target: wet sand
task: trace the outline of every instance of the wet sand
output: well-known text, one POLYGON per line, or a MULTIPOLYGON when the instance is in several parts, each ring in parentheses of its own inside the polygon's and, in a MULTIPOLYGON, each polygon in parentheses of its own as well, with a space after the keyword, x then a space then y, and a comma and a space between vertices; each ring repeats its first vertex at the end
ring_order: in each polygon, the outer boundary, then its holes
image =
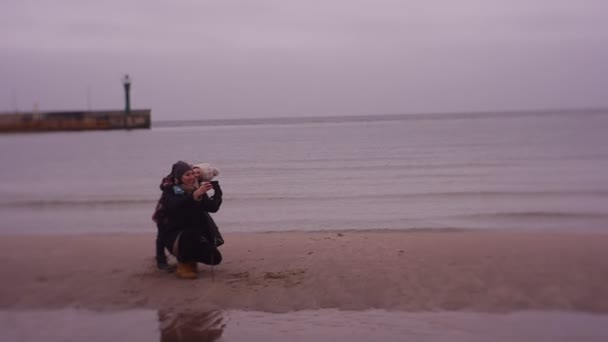
POLYGON ((200 265, 200 277, 195 280, 182 280, 169 273, 156 270, 153 258, 154 234, 135 235, 3 236, 0 240, 0 270, 3 280, 0 284, 0 309, 51 309, 71 307, 97 310, 158 309, 178 311, 192 309, 200 310, 233 309, 278 312, 332 308, 347 310, 381 309, 409 311, 448 311, 507 312, 523 310, 552 310, 608 314, 608 234, 600 233, 459 231, 455 232, 347 232, 226 234, 226 245, 221 248, 224 258, 222 265, 215 267, 213 280, 210 267, 200 265))

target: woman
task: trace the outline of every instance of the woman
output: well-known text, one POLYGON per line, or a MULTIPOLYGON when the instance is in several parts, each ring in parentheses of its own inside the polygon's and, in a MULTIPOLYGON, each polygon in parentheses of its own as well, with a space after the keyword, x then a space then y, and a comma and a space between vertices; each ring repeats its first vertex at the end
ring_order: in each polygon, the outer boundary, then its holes
POLYGON ((211 265, 218 265, 223 258, 217 248, 216 242, 223 240, 217 229, 210 219, 209 212, 218 212, 222 202, 222 193, 219 183, 204 182, 197 189, 195 175, 190 165, 184 161, 179 161, 173 165, 172 174, 175 185, 164 191, 162 198, 166 225, 163 234, 163 240, 167 248, 178 260, 177 277, 193 279, 197 277, 196 263, 200 262, 211 265), (214 194, 211 198, 205 193, 213 188, 214 194))

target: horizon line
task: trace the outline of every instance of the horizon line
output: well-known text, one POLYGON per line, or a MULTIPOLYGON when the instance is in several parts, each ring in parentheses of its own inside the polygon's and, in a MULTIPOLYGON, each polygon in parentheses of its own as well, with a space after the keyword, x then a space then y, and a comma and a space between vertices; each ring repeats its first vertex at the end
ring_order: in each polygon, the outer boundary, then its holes
POLYGON ((388 121, 398 119, 434 119, 449 118, 449 116, 457 116, 461 118, 468 117, 475 117, 507 115, 521 116, 570 114, 576 112, 583 114, 595 114, 604 113, 608 114, 608 107, 573 107, 571 108, 566 108, 519 110, 504 110, 492 111, 486 110, 480 111, 431 112, 395 113, 373 114, 341 115, 329 115, 323 116, 319 115, 295 116, 257 117, 223 118, 185 119, 159 120, 152 120, 152 126, 162 127, 179 126, 190 124, 204 124, 217 125, 228 124, 238 122, 239 124, 294 123, 319 123, 359 121, 368 121, 372 119, 376 121, 388 121))

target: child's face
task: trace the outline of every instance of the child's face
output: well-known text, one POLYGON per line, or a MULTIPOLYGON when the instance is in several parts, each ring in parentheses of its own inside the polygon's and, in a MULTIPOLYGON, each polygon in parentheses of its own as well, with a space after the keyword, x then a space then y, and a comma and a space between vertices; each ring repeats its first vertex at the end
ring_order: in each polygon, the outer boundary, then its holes
POLYGON ((194 168, 193 169, 193 170, 195 177, 197 180, 201 180, 202 176, 202 170, 200 168, 196 167, 194 168))

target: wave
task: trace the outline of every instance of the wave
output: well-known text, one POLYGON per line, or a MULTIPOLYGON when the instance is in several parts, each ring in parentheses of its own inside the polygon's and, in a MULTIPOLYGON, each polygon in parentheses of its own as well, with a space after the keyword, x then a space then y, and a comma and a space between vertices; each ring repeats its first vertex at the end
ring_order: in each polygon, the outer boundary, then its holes
POLYGON ((502 219, 545 219, 550 218, 569 219, 608 219, 608 213, 594 212, 575 212, 553 211, 523 211, 521 212, 506 212, 486 213, 463 215, 457 216, 462 218, 502 219))
MULTIPOLYGON (((306 201, 310 200, 319 201, 341 201, 365 199, 390 200, 427 199, 439 199, 444 198, 453 199, 467 197, 517 198, 544 197, 554 198, 567 196, 588 197, 608 197, 608 190, 601 190, 597 191, 465 191, 443 192, 399 193, 388 194, 384 193, 376 194, 367 194, 327 195, 323 193, 291 194, 247 194, 225 195, 223 200, 232 202, 249 201, 306 201)), ((71 207, 120 206, 145 205, 153 206, 159 198, 132 198, 108 199, 101 199, 64 200, 58 199, 11 201, 0 202, 0 208, 38 208, 71 207)))
POLYGON ((85 207, 108 206, 125 206, 143 204, 153 206, 157 201, 157 199, 88 199, 84 200, 44 200, 22 201, 0 202, 0 208, 4 207, 7 208, 46 208, 69 207, 85 207))
POLYGON ((302 194, 304 195, 292 194, 277 195, 271 194, 257 194, 235 195, 223 198, 228 200, 239 201, 262 200, 276 201, 279 200, 292 200, 296 201, 303 200, 313 200, 318 201, 341 200, 359 199, 362 197, 366 199, 387 199, 392 200, 430 198, 434 199, 447 198, 474 197, 496 197, 494 198, 507 197, 525 198, 534 197, 550 197, 552 198, 566 196, 589 197, 608 197, 608 190, 601 190, 599 191, 466 191, 444 192, 403 193, 383 194, 362 194, 336 195, 314 194, 302 194))
MULTIPOLYGON (((521 199, 530 198, 560 198, 570 196, 599 198, 608 197, 608 190, 597 190, 595 191, 465 191, 443 192, 400 193, 344 194, 346 195, 319 193, 293 194, 273 194, 269 193, 224 195, 224 201, 231 202, 260 201, 332 201, 367 200, 384 200, 391 201, 421 199, 432 199, 437 200, 442 199, 475 198, 482 197, 486 199, 515 198, 521 199)), ((53 208, 70 207, 127 206, 139 206, 148 205, 153 208, 159 198, 127 198, 109 199, 98 199, 66 200, 59 199, 6 201, 0 202, 0 208, 53 208)))
MULTIPOLYGON (((342 170, 356 166, 357 170, 380 170, 384 171, 391 170, 423 170, 436 169, 441 170, 458 168, 457 169, 486 168, 492 168, 514 166, 519 164, 512 162, 486 162, 452 163, 420 164, 387 164, 387 160, 385 157, 377 158, 370 157, 363 161, 358 157, 350 158, 319 158, 306 160, 302 159, 298 160, 286 160, 287 162, 298 163, 303 163, 292 166, 277 165, 273 164, 267 165, 254 165, 247 167, 251 170, 258 171, 271 171, 275 172, 282 171, 313 171, 342 170), (321 163, 327 163, 320 166, 318 165, 321 163), (374 164, 374 161, 379 162, 374 164)), ((592 161, 606 156, 589 157, 592 161)))

